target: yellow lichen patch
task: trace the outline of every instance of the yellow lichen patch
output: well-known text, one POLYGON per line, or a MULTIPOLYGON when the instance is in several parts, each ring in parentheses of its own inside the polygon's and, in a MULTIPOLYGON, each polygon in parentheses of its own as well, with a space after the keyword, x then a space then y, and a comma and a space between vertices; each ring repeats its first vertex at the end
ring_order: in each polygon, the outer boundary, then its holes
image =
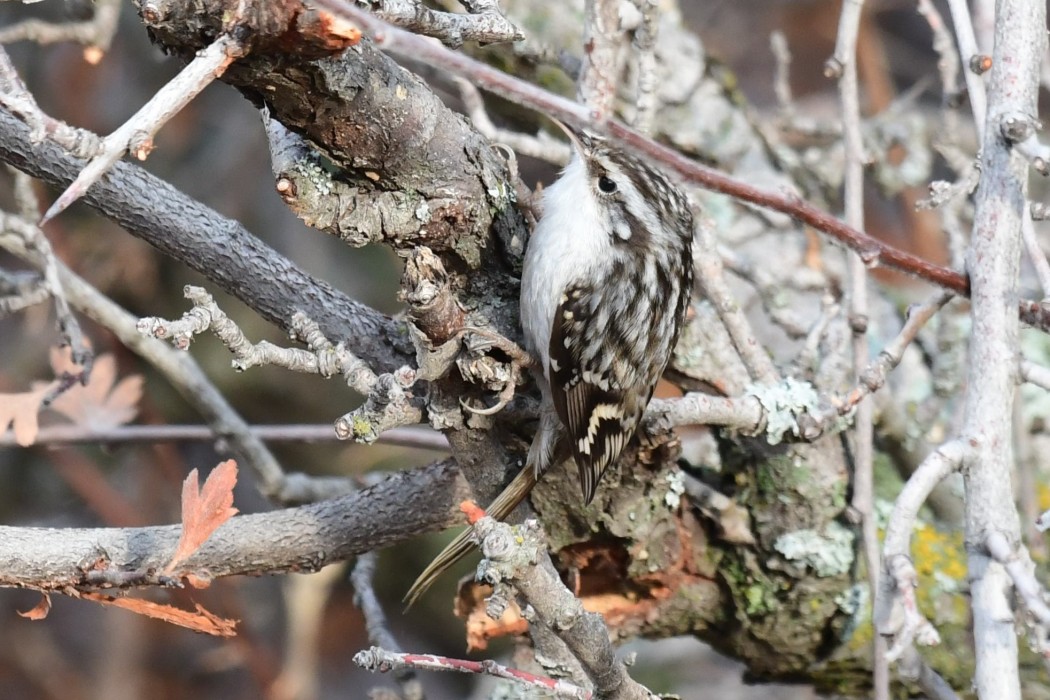
POLYGON ((1042 511, 1050 510, 1050 484, 1042 483, 1037 484, 1037 499, 1039 510, 1042 511))
POLYGON ((966 588, 967 564, 962 532, 942 531, 930 525, 919 524, 916 528, 912 538, 912 556, 919 579, 917 594, 919 608, 936 625, 956 625, 965 623, 968 615, 968 600, 962 593, 966 588))
POLYGON ((933 577, 935 571, 941 577, 952 579, 961 585, 964 581, 966 574, 966 564, 962 532, 943 532, 931 526, 920 524, 915 530, 912 540, 912 554, 916 569, 922 579, 933 577))

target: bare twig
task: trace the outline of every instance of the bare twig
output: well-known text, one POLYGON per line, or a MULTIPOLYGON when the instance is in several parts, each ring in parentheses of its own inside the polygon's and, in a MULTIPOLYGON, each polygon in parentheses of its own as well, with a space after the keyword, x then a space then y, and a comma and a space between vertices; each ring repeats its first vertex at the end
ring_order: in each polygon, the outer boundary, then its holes
POLYGON ((945 679, 928 665, 914 647, 910 647, 898 661, 898 672, 903 679, 913 681, 925 694, 928 700, 961 700, 945 679))
POLYGON ((282 584, 286 629, 284 647, 285 651, 281 670, 271 689, 271 697, 282 698, 315 698, 319 696, 321 651, 322 636, 326 608, 336 584, 343 578, 345 566, 337 565, 325 567, 313 574, 283 577, 282 584))
POLYGON ((655 0, 631 0, 639 15, 633 27, 624 26, 623 29, 632 29, 632 44, 634 63, 634 109, 630 124, 643 133, 651 133, 654 119, 659 105, 658 97, 656 47, 659 24, 659 3, 655 0))
MULTIPOLYGON (((251 434, 249 427, 227 402, 188 354, 175 352, 159 341, 145 337, 137 331, 137 320, 55 259, 54 265, 69 302, 83 313, 113 332, 124 345, 154 365, 210 423, 212 434, 228 441, 232 452, 255 471, 263 494, 282 502, 304 502, 327 498, 346 489, 331 480, 317 480, 297 474, 285 475, 281 466, 259 438, 251 434)), ((14 251, 33 263, 37 258, 23 248, 14 251)))
POLYGON ((43 44, 71 41, 86 45, 85 58, 89 63, 97 63, 101 58, 102 53, 108 50, 117 28, 121 4, 120 0, 97 0, 94 4, 94 15, 90 20, 79 22, 53 23, 35 19, 28 19, 0 30, 0 44, 6 44, 24 40, 28 40, 43 44))
POLYGON ((585 611, 580 600, 562 583, 547 553, 546 539, 537 521, 530 519, 521 527, 513 527, 486 516, 475 522, 474 529, 480 541, 484 559, 478 569, 478 578, 494 584, 498 588, 489 603, 490 615, 496 614, 506 591, 499 588, 509 582, 527 603, 527 614, 554 631, 579 660, 594 684, 596 696, 613 700, 655 700, 655 695, 629 677, 622 661, 617 659, 609 638, 609 633, 600 614, 585 611))
POLYGON ((486 111, 481 93, 472 83, 461 78, 456 78, 456 83, 468 114, 478 131, 495 144, 504 144, 520 154, 536 158, 558 165, 563 165, 567 163, 571 154, 571 150, 568 144, 554 139, 541 130, 536 137, 498 128, 491 121, 486 111))
POLYGON ((587 48, 577 86, 577 98, 580 104, 585 105, 593 114, 605 119, 612 118, 622 66, 620 53, 624 46, 624 34, 620 30, 620 11, 621 3, 617 0, 586 0, 583 43, 587 48))
POLYGON ((685 472, 684 477, 685 488, 691 502, 717 525, 722 540, 736 544, 753 545, 757 542, 751 530, 750 515, 745 508, 732 499, 719 492, 707 484, 685 472))
POLYGON ((790 121, 794 114, 794 103, 790 81, 790 73, 791 55, 787 40, 783 32, 778 30, 771 33, 770 40, 770 46, 775 60, 773 89, 777 102, 780 115, 785 121, 790 121))
POLYGON ((986 537, 985 544, 992 557, 1006 569, 1017 591, 1021 596, 1026 608, 1044 625, 1050 625, 1050 608, 1047 604, 1047 593, 1035 577, 1033 563, 1022 545, 1012 545, 1000 531, 990 531, 986 537))
MULTIPOLYGON (((856 42, 864 0, 845 0, 842 7, 834 56, 825 64, 825 75, 838 78, 843 124, 843 140, 846 160, 844 174, 845 219, 847 224, 859 230, 864 225, 863 168, 866 158, 861 132, 856 42)), ((852 509, 861 519, 861 528, 870 588, 875 591, 880 564, 877 524, 874 519, 874 449, 873 402, 862 398, 857 404, 853 430, 854 466, 852 509)), ((868 362, 867 332, 869 311, 867 266, 858 254, 848 256, 850 326, 853 332, 852 352, 855 376, 859 380, 868 362)), ((885 639, 877 634, 873 641, 873 689, 876 700, 889 700, 889 677, 885 639)))
MULTIPOLYGON (((375 593, 374 580, 377 556, 373 551, 360 555, 350 574, 350 581, 354 588, 354 600, 364 617, 369 640, 376 647, 380 647, 386 652, 400 653, 400 646, 389 628, 382 606, 375 593)), ((415 675, 413 666, 407 664, 403 666, 394 665, 392 669, 401 688, 403 700, 422 700, 424 695, 422 685, 415 675)))
POLYGON ((960 440, 946 443, 929 455, 912 475, 898 495, 886 527, 883 548, 883 561, 877 586, 873 620, 879 634, 893 638, 894 642, 887 655, 889 660, 897 659, 909 646, 918 634, 921 641, 932 642, 936 637, 936 631, 918 610, 914 598, 914 589, 917 584, 917 577, 910 556, 910 538, 920 509, 935 486, 951 473, 961 467, 972 454, 970 446, 960 440))
MULTIPOLYGON (((417 59, 439 65, 453 74, 467 79, 486 90, 575 126, 610 135, 625 147, 675 172, 685 180, 755 205, 782 212, 828 235, 857 252, 867 266, 884 265, 914 275, 958 294, 969 295, 969 281, 964 275, 934 264, 874 239, 793 195, 764 191, 704 166, 618 122, 608 119, 606 115, 594 115, 585 107, 412 34, 398 29, 349 5, 345 0, 316 0, 317 4, 362 28, 380 46, 393 52, 410 54, 417 59)), ((1040 328, 1050 328, 1050 314, 1036 302, 1025 300, 1018 305, 1022 320, 1040 328)))
POLYGON ((724 281, 722 259, 719 254, 711 225, 703 215, 696 217, 695 243, 693 259, 697 283, 706 300, 715 308, 752 380, 764 384, 773 384, 779 381, 779 374, 765 349, 758 341, 745 314, 724 281))
POLYGON ((47 301, 50 297, 50 290, 40 275, 32 272, 0 270, 0 318, 19 312, 27 308, 47 301))
POLYGON ((242 371, 257 365, 277 365, 293 371, 318 374, 326 378, 341 374, 350 388, 368 397, 364 405, 338 419, 335 424, 336 436, 365 443, 374 442, 383 431, 400 426, 420 423, 423 417, 420 403, 408 391, 416 381, 416 372, 406 366, 387 374, 376 375, 368 365, 341 344, 334 344, 324 336, 317 324, 300 312, 294 313, 291 322, 292 334, 307 344, 308 349, 280 347, 266 341, 251 343, 236 324, 219 308, 210 294, 200 287, 186 286, 185 295, 195 305, 180 320, 170 321, 154 317, 143 318, 137 324, 141 333, 158 338, 169 338, 177 347, 185 349, 193 335, 211 330, 234 355, 233 367, 242 371))
MULTIPOLYGON (((33 445, 52 446, 83 444, 111 444, 210 441, 229 438, 216 433, 209 425, 128 425, 100 430, 73 424, 41 427, 33 445)), ((248 432, 262 442, 324 442, 338 440, 337 436, 331 424, 291 424, 287 425, 254 425, 248 427, 248 432)), ((437 451, 449 450, 447 438, 432 429, 420 427, 399 427, 383 432, 376 441, 381 444, 437 451)), ((0 446, 10 447, 17 444, 12 433, 0 434, 0 446)))
MULTIPOLYGON (((461 522, 458 504, 470 496, 470 488, 458 469, 448 461, 392 474, 375 485, 340 497, 304 506, 235 517, 224 523, 183 566, 206 580, 227 576, 292 570, 309 571, 461 522)), ((0 526, 0 585, 54 591, 89 586, 88 575, 103 570, 110 572, 140 572, 163 568, 174 552, 182 527, 177 525, 140 528, 72 528, 50 529, 0 526)))
POLYGON ((44 215, 42 224, 53 218, 78 199, 129 151, 140 160, 144 160, 153 148, 153 137, 162 126, 189 103, 202 90, 221 75, 225 70, 244 50, 242 43, 230 35, 223 35, 195 57, 179 74, 156 93, 141 109, 119 128, 103 140, 101 149, 83 169, 72 184, 60 195, 44 215))
MULTIPOLYGON (((973 57, 977 56, 979 52, 974 32, 969 6, 966 0, 947 0, 954 27, 962 66, 969 66, 973 57)), ((963 74, 973 112, 975 124, 979 134, 983 128, 987 107, 987 100, 981 76, 970 70, 964 70, 963 74)))
MULTIPOLYGON (((288 331, 292 314, 299 309, 319 323, 327 336, 343 340, 360 357, 384 372, 395 369, 415 358, 402 321, 393 320, 338 291, 324 281, 309 275, 241 226, 131 163, 118 162, 111 172, 85 194, 85 201, 135 236, 204 275, 277 326, 288 331), (302 295, 302 289, 311 289, 311 295, 302 295)), ((5 110, 0 110, 0 158, 53 186, 67 186, 82 165, 50 140, 33 145, 28 127, 5 110)))
POLYGON ((4 246, 17 255, 22 250, 35 258, 30 262, 42 272, 45 285, 53 301, 59 328, 64 341, 71 349, 72 362, 84 368, 84 383, 89 378, 93 354, 82 332, 78 321, 71 310, 58 271, 58 261, 48 240, 41 229, 32 222, 38 213, 36 196, 33 192, 30 177, 15 169, 15 191, 17 203, 23 211, 23 216, 13 216, 0 212, 0 247, 9 236, 16 236, 22 239, 17 251, 8 246, 4 246))
POLYGON ((906 349, 914 340, 919 331, 939 310, 953 298, 953 294, 946 292, 938 292, 927 302, 909 309, 906 322, 896 337, 882 349, 878 357, 860 372, 857 387, 848 394, 841 408, 849 408, 855 406, 865 397, 880 389, 885 383, 889 374, 900 362, 906 349))
POLYGON ((465 41, 475 41, 485 44, 519 41, 525 38, 524 33, 504 16, 495 1, 464 3, 471 15, 437 11, 416 0, 357 0, 360 4, 368 7, 378 17, 412 32, 438 39, 450 47, 457 48, 465 41))
POLYGON ((43 113, 38 106, 32 94, 28 91, 14 67, 6 51, 0 45, 0 105, 22 118, 31 129, 31 139, 35 142, 48 138, 67 149, 71 154, 84 158, 92 157, 101 148, 101 139, 91 132, 72 127, 43 113))
POLYGON ((218 306, 211 294, 201 287, 189 285, 184 290, 184 296, 193 303, 193 308, 177 320, 169 321, 155 317, 145 317, 138 322, 139 332, 161 339, 167 339, 180 349, 187 349, 193 336, 210 330, 234 356, 233 367, 240 372, 260 365, 275 365, 294 371, 320 375, 327 378, 339 374, 346 378, 349 387, 362 394, 369 394, 378 379, 367 364, 344 348, 335 346, 322 335, 317 325, 303 314, 294 315, 291 322, 292 334, 310 346, 308 350, 280 347, 266 341, 255 343, 249 341, 237 324, 218 306))
POLYGON ((356 654, 353 659, 355 664, 367 670, 384 672, 392 670, 396 672, 412 669, 480 674, 511 680, 522 687, 543 692, 547 697, 564 698, 575 700, 589 700, 593 697, 590 692, 566 681, 547 678, 509 667, 490 660, 472 661, 428 654, 399 653, 374 646, 369 649, 356 654))
POLYGON ((1047 368, 1028 360, 1022 359, 1020 363, 1020 376, 1023 380, 1046 390, 1050 392, 1050 368, 1047 368))
POLYGON ((933 34, 932 45, 938 56, 938 69, 941 75, 942 91, 945 100, 950 102, 958 91, 958 81, 961 63, 960 58, 954 47, 951 35, 940 12, 931 0, 917 0, 917 10, 926 20, 933 34))

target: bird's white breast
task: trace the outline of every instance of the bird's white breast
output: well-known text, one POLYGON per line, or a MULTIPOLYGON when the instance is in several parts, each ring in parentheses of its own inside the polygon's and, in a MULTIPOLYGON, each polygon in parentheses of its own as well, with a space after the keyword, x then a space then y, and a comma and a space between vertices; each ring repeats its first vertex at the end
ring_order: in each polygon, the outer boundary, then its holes
POLYGON ((531 351, 540 359, 544 377, 549 380, 549 345, 554 315, 567 285, 580 278, 593 279, 598 283, 605 282, 596 277, 598 260, 606 258, 601 253, 612 244, 608 233, 604 231, 587 171, 581 158, 575 154, 558 180, 545 190, 543 198, 543 214, 530 239, 524 263, 520 303, 521 318, 526 341, 531 351))

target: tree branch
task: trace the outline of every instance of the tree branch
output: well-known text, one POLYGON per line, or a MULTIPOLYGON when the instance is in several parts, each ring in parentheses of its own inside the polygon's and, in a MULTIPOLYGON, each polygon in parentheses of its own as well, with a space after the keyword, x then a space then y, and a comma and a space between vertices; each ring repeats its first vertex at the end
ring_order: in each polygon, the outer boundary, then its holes
MULTIPOLYGON (((110 173, 86 193, 84 199, 90 206, 164 253, 200 272, 283 330, 290 331, 292 314, 300 309, 320 325, 328 337, 342 340, 354 353, 382 371, 390 371, 412 361, 414 355, 402 323, 397 322, 344 295, 325 282, 307 274, 234 221, 223 216, 134 165, 118 162, 110 173)), ((68 186, 83 167, 83 162, 67 154, 62 148, 48 141, 32 144, 28 127, 8 112, 0 109, 0 159, 56 187, 68 186)))
MULTIPOLYGON (((283 510, 235 517, 219 528, 183 566, 180 576, 192 573, 205 579, 234 575, 311 570, 463 521, 457 504, 470 496, 469 488, 455 465, 447 461, 393 474, 372 487, 336 499, 283 510)), ((141 528, 59 529, 20 527, 0 527, 0 586, 53 590, 88 587, 87 574, 92 571, 142 572, 163 567, 174 552, 181 528, 177 525, 141 528)))

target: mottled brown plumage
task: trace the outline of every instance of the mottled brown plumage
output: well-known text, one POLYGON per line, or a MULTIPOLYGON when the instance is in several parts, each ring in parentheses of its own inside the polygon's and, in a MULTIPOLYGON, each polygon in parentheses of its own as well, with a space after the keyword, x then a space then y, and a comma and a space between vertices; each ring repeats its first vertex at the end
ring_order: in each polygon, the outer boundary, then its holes
MULTIPOLYGON (((538 360, 536 378, 542 393, 541 421, 524 469, 486 510, 491 517, 503 519, 523 500, 543 473, 561 458, 571 456, 577 465, 584 502, 592 501, 604 473, 630 441, 677 341, 692 290, 692 217, 685 196, 663 174, 598 137, 570 132, 576 152, 558 181, 545 190, 543 214, 529 242, 523 273, 520 305, 522 325, 528 348, 538 360)), ((442 553, 415 582, 406 599, 413 602, 437 576, 471 549, 469 528, 442 553)))

